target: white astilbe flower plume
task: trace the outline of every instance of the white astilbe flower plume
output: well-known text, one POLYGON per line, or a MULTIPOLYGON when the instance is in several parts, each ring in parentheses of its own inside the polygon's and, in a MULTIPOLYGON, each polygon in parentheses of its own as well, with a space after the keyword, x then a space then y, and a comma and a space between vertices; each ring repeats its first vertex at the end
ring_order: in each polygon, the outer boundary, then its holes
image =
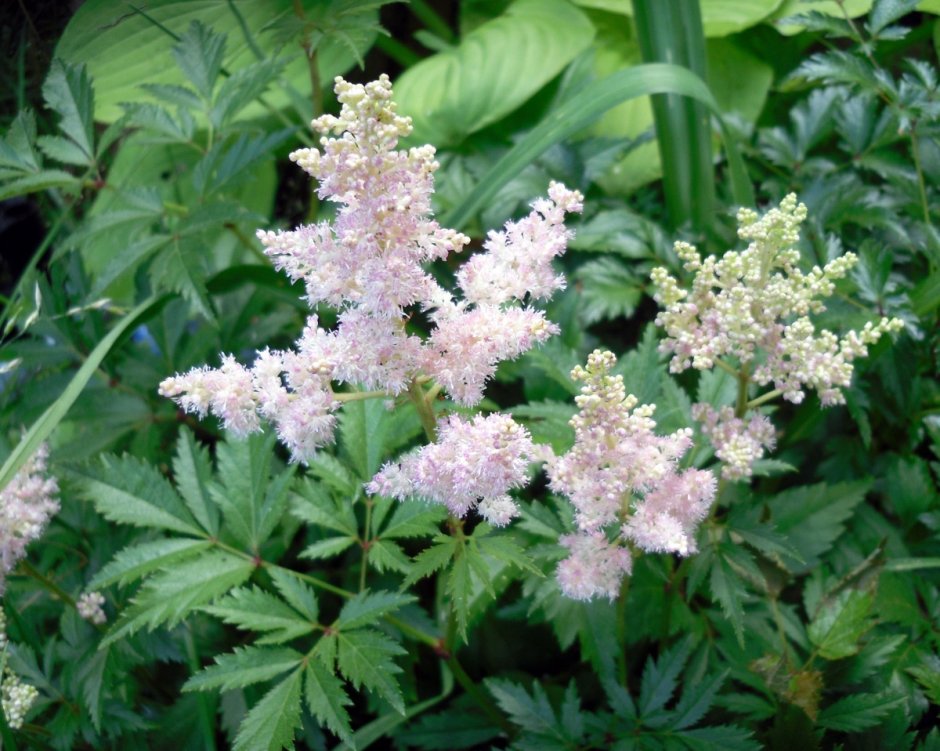
MULTIPOLYGON (((761 216, 749 208, 738 211, 739 237, 750 242, 744 251, 729 251, 719 258, 711 256, 703 258, 690 244, 677 242, 674 247, 687 272, 695 276, 687 290, 663 268, 654 269, 651 276, 658 289, 656 297, 662 308, 655 322, 667 332, 659 349, 671 354, 670 371, 680 372, 690 367, 705 371, 717 366, 746 374, 747 381, 761 386, 773 385, 773 394, 794 403, 802 402, 808 389, 816 390, 823 406, 845 403, 842 389, 850 385, 855 360, 868 354, 868 346, 878 341, 883 334, 904 328, 902 320, 883 317, 841 337, 827 330, 818 331, 809 316, 825 311, 824 299, 834 294, 836 281, 844 277, 858 260, 854 253, 848 253, 808 272, 800 270, 799 229, 806 216, 806 207, 792 194, 761 216)), ((710 437, 718 455, 726 464, 722 476, 732 480, 750 477, 752 464, 774 443, 773 426, 761 415, 744 422, 744 415, 722 410, 716 414, 705 405, 697 407, 696 418, 704 421, 703 432, 710 437)))
POLYGON ((639 406, 636 397, 626 394, 622 377, 610 374, 616 359, 612 353, 597 350, 588 357, 587 368, 575 367, 571 378, 585 382, 576 401, 581 411, 570 421, 575 430, 575 444, 562 456, 550 458, 547 468, 552 489, 568 498, 574 507, 579 536, 562 540, 572 555, 558 567, 558 580, 565 594, 582 600, 601 593, 613 598, 621 575, 629 571, 629 556, 615 550, 628 541, 647 551, 686 554, 696 553, 695 532, 715 499, 716 481, 711 472, 693 469, 680 471, 678 463, 691 444, 691 430, 685 429, 663 436, 655 434, 654 405, 639 406), (614 528, 618 539, 609 543, 605 532, 614 528), (592 552, 589 540, 593 540, 597 549, 592 552))
MULTIPOLYGON (((335 91, 342 108, 338 116, 324 115, 312 123, 321 136, 320 147, 294 151, 290 158, 319 181, 318 197, 339 204, 335 220, 288 231, 258 231, 258 236, 276 267, 304 285, 309 305, 327 303, 340 311, 335 331, 323 331, 313 315, 294 351, 261 351, 251 366, 241 365, 231 356, 223 356, 220 369, 200 367, 164 380, 159 393, 172 398, 187 412, 216 415, 238 435, 261 430, 263 420, 271 422, 296 461, 309 461, 318 449, 334 440, 335 414, 344 396, 333 392, 333 383, 346 383, 393 396, 403 393, 420 377, 434 377, 453 399, 470 407, 478 402, 499 361, 515 358, 559 330, 527 302, 547 298, 565 282, 552 268, 552 259, 564 252, 570 234, 563 224, 564 214, 581 210, 582 195, 552 182, 548 197, 534 201, 531 215, 489 235, 484 251, 472 257, 458 275, 461 300, 440 286, 422 265, 463 249, 470 241, 463 233, 441 227, 430 215, 436 152, 430 145, 398 151, 398 140, 411 132, 411 119, 397 114, 388 76, 363 86, 336 79, 335 91), (415 307, 427 312, 433 327, 426 338, 407 329, 415 307)), ((494 519, 505 516, 502 506, 491 499, 494 519)))
POLYGON ((455 415, 438 422, 438 440, 384 466, 367 486, 367 492, 405 500, 412 497, 445 505, 456 517, 464 517, 474 506, 484 518, 495 526, 504 526, 518 514, 518 508, 508 494, 510 490, 523 486, 527 479, 527 466, 532 459, 535 449, 528 431, 506 415, 492 414, 487 416, 477 415, 469 421, 455 415))
POLYGON ((27 545, 40 537, 50 519, 60 508, 55 496, 59 490, 56 480, 46 474, 48 454, 48 448, 44 443, 14 476, 7 486, 0 490, 0 595, 4 593, 6 576, 25 555, 27 545))

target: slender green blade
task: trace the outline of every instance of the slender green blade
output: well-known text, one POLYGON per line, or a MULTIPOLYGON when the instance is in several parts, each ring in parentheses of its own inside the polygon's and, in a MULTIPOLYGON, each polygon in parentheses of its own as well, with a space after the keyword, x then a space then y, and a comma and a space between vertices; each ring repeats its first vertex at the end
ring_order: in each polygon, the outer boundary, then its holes
POLYGON ((445 226, 459 229, 507 183, 525 167, 551 146, 584 128, 609 109, 634 97, 662 93, 673 93, 694 98, 704 103, 717 117, 727 158, 733 198, 740 205, 753 206, 754 200, 753 189, 733 134, 725 125, 720 116, 720 108, 705 83, 691 71, 676 65, 661 63, 649 63, 616 72, 601 80, 591 83, 549 115, 522 139, 481 179, 479 183, 444 220, 445 226))
POLYGON ((158 305, 165 299, 151 296, 128 313, 121 322, 108 333, 89 355, 58 399, 37 419, 7 459, 0 471, 0 488, 4 488, 28 459, 49 436, 65 416, 72 405, 77 399, 95 371, 123 334, 150 313, 158 305))

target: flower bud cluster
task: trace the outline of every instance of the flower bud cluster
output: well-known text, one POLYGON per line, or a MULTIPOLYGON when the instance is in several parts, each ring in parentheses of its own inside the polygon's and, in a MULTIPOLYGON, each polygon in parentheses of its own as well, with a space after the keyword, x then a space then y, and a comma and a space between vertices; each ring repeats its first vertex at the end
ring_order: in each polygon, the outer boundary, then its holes
POLYGON ((102 625, 107 622, 107 617, 103 609, 105 602, 104 596, 98 592, 86 592, 80 596, 76 604, 76 607, 80 617, 95 625, 102 625))
POLYGON ((37 688, 23 682, 11 669, 6 663, 5 652, 9 642, 6 633, 6 617, 0 608, 0 657, 5 666, 0 674, 0 705, 7 724, 10 728, 15 730, 22 727, 27 713, 38 696, 37 688))
POLYGON ((504 526, 520 512, 508 491, 526 484, 528 465, 535 457, 535 447, 527 430, 507 415, 491 414, 486 416, 478 415, 469 420, 453 415, 438 422, 438 440, 392 462, 386 464, 366 487, 367 492, 405 500, 413 497, 445 505, 456 517, 464 517, 473 507, 493 526, 504 526))
POLYGON ((750 477, 752 473, 752 465, 764 456, 765 451, 773 450, 775 443, 775 430, 769 418, 761 414, 754 414, 747 420, 735 417, 733 408, 727 405, 716 411, 709 404, 699 403, 692 406, 692 417, 701 423, 702 432, 711 442, 717 457, 723 462, 722 475, 727 480, 734 481, 750 477))
POLYGON ((294 351, 261 351, 250 368, 225 355, 219 369, 199 368, 164 380, 159 393, 175 399, 185 411, 222 417, 227 427, 241 434, 261 430, 261 419, 271 422, 297 462, 310 460, 317 449, 332 441, 341 395, 333 393, 333 383, 347 383, 397 396, 419 377, 434 378, 455 401, 471 407, 482 399, 484 387, 501 360, 514 358, 558 332, 557 327, 526 302, 547 297, 565 283, 552 269, 552 259, 563 252, 570 235, 563 223, 565 212, 581 211, 581 194, 552 182, 548 198, 535 201, 531 215, 489 235, 482 252, 472 257, 456 275, 462 295, 457 299, 424 270, 423 264, 462 250, 470 241, 464 234, 442 227, 430 217, 434 172, 438 167, 433 146, 396 150, 399 139, 411 133, 411 119, 397 114, 388 76, 363 86, 337 78, 335 90, 342 109, 338 116, 324 115, 312 123, 321 136, 319 149, 300 149, 290 158, 319 181, 318 197, 339 204, 335 220, 287 231, 257 233, 269 258, 293 280, 303 282, 310 306, 325 302, 339 310, 337 328, 327 332, 312 315, 294 351), (415 306, 426 312, 433 326, 427 338, 411 333, 407 325, 415 306))
POLYGON ((806 207, 791 193, 775 208, 760 216, 750 208, 738 211, 739 237, 750 242, 746 250, 726 252, 720 259, 711 256, 703 259, 691 244, 676 243, 675 249, 687 272, 694 274, 690 291, 683 288, 664 268, 656 268, 651 275, 658 289, 656 298, 663 308, 655 321, 667 331, 661 350, 672 355, 670 370, 678 373, 688 368, 711 369, 719 358, 733 357, 743 367, 753 363, 752 381, 760 385, 773 384, 789 402, 800 403, 807 389, 816 389, 824 406, 845 402, 840 389, 849 385, 853 370, 852 360, 867 355, 867 347, 887 332, 901 329, 902 321, 887 318, 841 337, 824 330, 817 334, 809 316, 826 310, 822 299, 832 295, 837 280, 845 276, 858 260, 852 252, 805 273, 799 269, 800 253, 794 246, 799 240, 799 228, 806 216, 806 207))
POLYGON ((714 500, 717 485, 711 472, 693 469, 679 470, 678 462, 691 445, 691 429, 685 429, 663 436, 655 434, 654 405, 639 406, 636 397, 626 394, 622 377, 611 372, 617 358, 611 353, 597 350, 590 355, 585 369, 578 365, 572 372, 572 379, 585 382, 576 401, 581 411, 570 421, 575 430, 575 444, 564 456, 550 458, 547 469, 552 490, 567 496, 574 507, 578 535, 561 541, 572 553, 559 567, 558 580, 566 595, 584 600, 599 594, 615 597, 620 576, 630 570, 629 551, 621 545, 631 543, 650 552, 673 552, 686 555, 696 552, 695 532, 714 500), (605 530, 617 526, 617 541, 609 543, 605 530))
POLYGON ((46 475, 48 448, 43 444, 0 492, 0 595, 5 590, 5 577, 25 554, 27 545, 41 535, 50 518, 60 509, 55 497, 58 487, 56 480, 46 475))

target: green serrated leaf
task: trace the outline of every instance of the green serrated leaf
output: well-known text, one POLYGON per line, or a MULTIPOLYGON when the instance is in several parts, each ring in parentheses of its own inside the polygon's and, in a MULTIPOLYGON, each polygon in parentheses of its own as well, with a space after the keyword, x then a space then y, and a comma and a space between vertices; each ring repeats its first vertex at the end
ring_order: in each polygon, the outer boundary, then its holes
POLYGON ((71 66, 57 58, 51 65, 49 74, 43 85, 43 96, 48 105, 61 116, 60 129, 84 155, 86 164, 93 163, 95 150, 93 125, 94 109, 94 93, 85 65, 71 66))
POLYGON ((582 313, 585 323, 589 325, 605 320, 631 317, 643 296, 643 287, 639 279, 621 262, 609 256, 589 262, 578 268, 574 276, 580 284, 582 304, 582 313))
POLYGON ((354 538, 358 536, 357 521, 351 503, 345 502, 336 503, 322 484, 312 482, 309 477, 299 486, 299 493, 293 497, 292 513, 303 521, 337 531, 354 538))
POLYGON ((437 504, 429 504, 418 501, 404 501, 398 503, 388 522, 379 534, 377 539, 384 540, 406 539, 417 537, 430 537, 438 533, 440 523, 448 516, 444 506, 437 504))
POLYGON ((855 654, 859 649, 858 640, 872 625, 869 614, 874 599, 870 593, 853 590, 840 591, 832 600, 824 603, 807 628, 807 635, 821 657, 826 659, 835 660, 855 654))
POLYGON ((741 595, 745 588, 743 581, 725 557, 721 555, 715 555, 710 571, 709 583, 712 595, 719 603, 723 613, 729 620, 733 628, 739 644, 744 645, 744 613, 741 595))
POLYGON ((180 37, 172 52, 177 64, 195 89, 206 102, 210 100, 215 83, 221 71, 226 39, 224 35, 217 34, 198 21, 193 21, 188 28, 180 37))
POLYGON ((493 696, 502 710, 509 716, 513 723, 531 733, 548 738, 563 741, 568 740, 567 735, 560 726, 557 718, 543 690, 538 683, 533 684, 533 695, 531 696, 523 687, 506 680, 490 678, 485 681, 486 688, 493 696))
POLYGON ((353 736, 348 713, 345 707, 352 703, 340 681, 318 660, 309 660, 306 666, 305 698, 311 713, 324 725, 343 740, 350 744, 353 736))
POLYGON ((286 642, 312 632, 317 624, 306 619, 279 598, 256 587, 235 589, 212 605, 203 607, 202 610, 221 619, 226 623, 243 630, 249 630, 266 634, 263 638, 258 640, 257 644, 277 644, 286 642))
POLYGON ((126 456, 120 458, 106 455, 96 464, 74 471, 80 481, 80 493, 93 503, 98 511, 110 521, 142 527, 153 527, 196 536, 203 536, 203 532, 179 496, 164 476, 154 467, 134 457, 126 456))
POLYGON ((270 568, 269 573, 278 591, 291 606, 312 623, 317 623, 319 616, 319 605, 314 591, 290 571, 279 568, 270 568))
POLYGON ((183 687, 182 691, 205 691, 218 689, 226 691, 270 680, 298 666, 303 659, 303 655, 295 650, 282 647, 277 648, 251 646, 240 648, 236 648, 234 652, 219 655, 214 658, 215 664, 207 667, 187 680, 183 687))
POLYGON ((457 541, 452 537, 445 535, 439 535, 433 539, 435 544, 420 553, 414 560, 414 567, 403 583, 403 587, 407 587, 447 565, 457 552, 457 541))
POLYGON ((301 553, 301 557, 314 560, 329 558, 338 555, 357 542, 357 538, 353 537, 331 537, 314 543, 306 547, 301 553))
POLYGON ((337 646, 337 663, 341 672, 356 687, 362 686, 377 693, 391 705, 398 713, 404 713, 404 703, 398 683, 394 676, 402 671, 391 659, 405 653, 405 650, 382 633, 369 629, 360 629, 348 632, 340 632, 336 638, 337 646))
POLYGON ((676 688, 679 675, 687 662, 693 646, 692 638, 687 638, 677 644, 660 656, 659 660, 648 659, 644 668, 638 705, 639 713, 641 717, 650 715, 663 708, 672 696, 676 688))
POLYGON ((194 556, 209 548, 212 543, 207 540, 174 538, 158 540, 130 546, 122 550, 103 568, 99 571, 88 585, 89 589, 94 590, 115 584, 126 585, 152 572, 194 556))
POLYGON ((186 615, 246 581, 255 568, 253 562, 216 550, 163 571, 151 577, 132 601, 132 605, 124 611, 102 643, 109 644, 136 632, 145 627, 152 630, 163 624, 173 626, 180 622, 186 615))
POLYGON ((828 551, 845 529, 844 523, 852 514, 855 508, 864 498, 871 485, 870 478, 830 485, 824 483, 800 487, 777 495, 767 503, 771 511, 771 517, 779 533, 787 538, 803 560, 802 564, 788 563, 788 569, 793 573, 801 573, 811 570, 819 565, 822 554, 828 551))
POLYGON ((375 623, 381 617, 415 600, 414 596, 388 591, 381 591, 373 593, 366 590, 347 600, 340 612, 338 619, 332 624, 332 628, 346 631, 375 623))
POLYGON ((172 467, 177 489, 193 516, 205 530, 214 536, 218 534, 219 525, 218 510, 210 498, 209 486, 212 476, 212 467, 207 447, 196 443, 191 430, 182 430, 177 441, 172 467))
POLYGON ((287 748, 294 749, 293 740, 295 729, 301 727, 301 690, 303 669, 297 669, 290 676, 270 690, 247 714, 241 724, 233 747, 233 751, 276 751, 287 748))
POLYGON ((821 710, 817 719, 817 725, 836 731, 849 732, 857 732, 879 724, 893 710, 905 704, 905 695, 889 691, 878 693, 866 693, 847 696, 833 703, 821 710))

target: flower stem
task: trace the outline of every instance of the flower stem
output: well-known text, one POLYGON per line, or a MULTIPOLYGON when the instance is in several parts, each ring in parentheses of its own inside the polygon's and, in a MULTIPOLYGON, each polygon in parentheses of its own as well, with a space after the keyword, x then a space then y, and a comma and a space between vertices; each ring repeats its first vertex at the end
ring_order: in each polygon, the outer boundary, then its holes
POLYGON ((425 393, 421 386, 417 380, 413 380, 409 388, 409 395, 416 408, 418 415, 427 437, 430 442, 436 441, 437 435, 436 422, 433 409, 433 395, 437 395, 433 387, 430 392, 425 393))
POLYGON ((506 733, 511 736, 514 734, 514 728, 502 714, 491 700, 470 677, 454 655, 450 655, 446 660, 447 664, 456 680, 489 718, 506 733))
POLYGON ((20 562, 19 566, 22 572, 36 580, 46 589, 56 597, 72 607, 76 607, 76 602, 72 596, 66 592, 57 584, 35 568, 25 559, 20 562))
POLYGON ((747 410, 753 409, 773 400, 782 395, 782 390, 778 389, 773 390, 768 392, 747 402, 746 407, 747 410))

